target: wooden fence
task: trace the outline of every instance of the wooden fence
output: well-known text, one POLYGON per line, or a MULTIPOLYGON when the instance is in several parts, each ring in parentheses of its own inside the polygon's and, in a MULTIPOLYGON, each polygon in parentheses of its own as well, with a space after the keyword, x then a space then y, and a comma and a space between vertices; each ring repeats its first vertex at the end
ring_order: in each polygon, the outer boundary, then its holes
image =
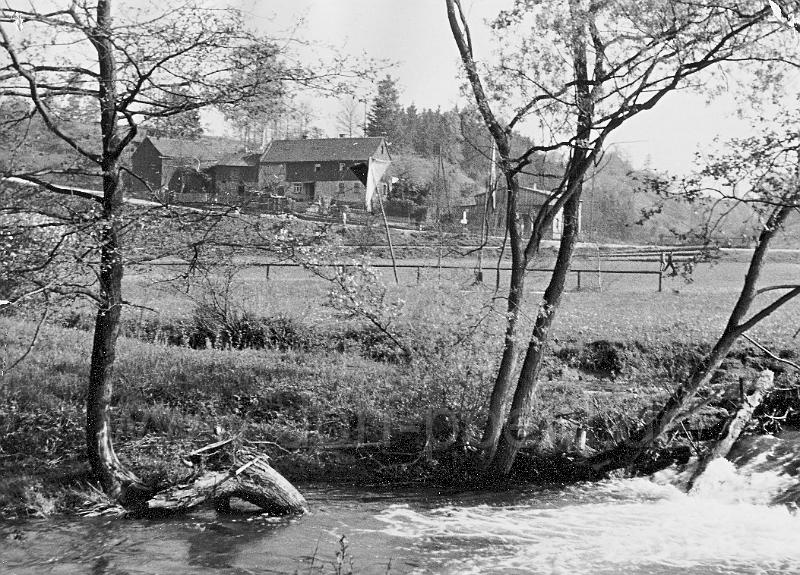
MULTIPOLYGON (((372 263, 369 267, 382 269, 386 268, 407 269, 415 270, 417 283, 421 282, 422 270, 463 270, 477 273, 485 271, 494 271, 498 270, 508 272, 512 270, 511 266, 489 267, 484 267, 480 270, 475 266, 451 264, 419 264, 399 263, 394 266, 390 263, 372 263)), ((658 291, 662 291, 662 272, 654 270, 603 270, 599 272, 597 269, 583 268, 570 268, 569 272, 576 274, 577 286, 578 290, 582 289, 583 278, 585 274, 595 275, 599 273, 606 274, 629 275, 658 275, 658 291)), ((248 264, 245 267, 265 267, 265 279, 271 279, 271 268, 290 268, 305 267, 300 264, 284 262, 248 264)), ((531 272, 543 272, 552 273, 553 268, 527 268, 531 272)), ((346 267, 353 264, 333 263, 324 265, 326 267, 346 267)))
MULTIPOLYGON (((577 289, 582 290, 586 274, 598 277, 598 287, 602 287, 600 277, 604 275, 634 275, 657 276, 657 289, 660 293, 663 288, 663 278, 671 268, 673 274, 677 273, 676 264, 706 261, 718 256, 718 247, 698 246, 677 247, 636 247, 606 250, 598 249, 597 267, 593 269, 588 267, 570 268, 569 272, 576 274, 577 289), (602 262, 628 262, 657 264, 654 269, 604 269, 602 262)), ((415 270, 417 283, 420 283, 423 270, 461 270, 474 272, 477 277, 483 277, 483 272, 500 271, 509 273, 512 269, 509 265, 493 266, 483 266, 480 270, 476 265, 454 264, 450 263, 436 264, 404 263, 372 263, 369 267, 381 269, 415 270)), ((241 267, 265 268, 265 279, 270 280, 272 268, 305 268, 302 264, 291 262, 254 262, 243 263, 241 267)), ((143 265, 163 266, 181 265, 181 262, 149 262, 143 265)), ((552 273, 553 268, 538 267, 527 269, 531 272, 552 273)), ((331 262, 322 267, 348 267, 354 264, 331 262)))
MULTIPOLYGON (((602 261, 611 262, 630 262, 658 264, 658 271, 641 271, 638 273, 645 273, 658 274, 658 291, 662 292, 663 279, 669 270, 673 276, 679 273, 676 265, 700 263, 719 257, 719 246, 707 246, 701 245, 699 246, 682 246, 676 247, 654 246, 637 246, 621 248, 598 249, 598 270, 600 270, 602 261)), ((604 269, 602 273, 614 273, 604 269)))

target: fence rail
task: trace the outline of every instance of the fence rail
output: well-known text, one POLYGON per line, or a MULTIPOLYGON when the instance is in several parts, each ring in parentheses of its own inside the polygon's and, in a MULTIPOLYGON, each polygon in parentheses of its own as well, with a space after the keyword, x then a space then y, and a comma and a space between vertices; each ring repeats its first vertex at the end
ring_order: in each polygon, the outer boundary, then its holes
MULTIPOLYGON (((369 267, 376 268, 416 269, 417 283, 420 283, 422 270, 435 270, 452 269, 478 272, 499 270, 508 272, 512 270, 512 266, 490 267, 483 267, 479 270, 476 266, 452 264, 428 264, 398 263, 394 265, 390 263, 373 263, 369 267)), ((603 274, 632 275, 658 275, 658 292, 662 291, 663 272, 654 270, 607 270, 576 268, 570 268, 568 272, 577 274, 577 290, 582 289, 582 274, 598 275, 603 274)), ((265 268, 265 279, 269 280, 272 268, 306 268, 310 266, 291 262, 254 262, 242 264, 242 267, 265 268)), ((322 264, 315 264, 319 267, 344 268, 353 267, 353 263, 337 262, 322 264)), ((137 265, 154 266, 172 266, 185 264, 185 262, 176 262, 148 262, 137 265)), ((528 272, 544 272, 553 273, 553 268, 528 268, 528 272)))

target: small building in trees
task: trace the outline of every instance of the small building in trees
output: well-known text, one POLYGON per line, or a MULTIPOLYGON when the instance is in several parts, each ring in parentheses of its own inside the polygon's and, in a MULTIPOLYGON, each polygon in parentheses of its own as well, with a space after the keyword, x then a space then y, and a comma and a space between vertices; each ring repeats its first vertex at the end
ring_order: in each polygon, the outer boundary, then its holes
POLYGON ((227 155, 203 171, 211 177, 211 186, 216 196, 230 198, 247 195, 255 191, 258 186, 259 166, 260 153, 236 153, 227 155))
MULTIPOLYGON (((284 195, 300 202, 326 202, 364 208, 365 187, 356 174, 358 167, 369 166, 371 159, 383 162, 391 161, 387 145, 383 137, 342 137, 314 139, 275 140, 270 143, 260 158, 259 188, 274 194, 284 195)), ((390 178, 387 172, 379 181, 377 191, 385 197, 389 187, 390 178)))
MULTIPOLYGON (((463 213, 466 217, 468 229, 480 232, 485 216, 488 220, 489 235, 503 235, 506 224, 506 188, 496 189, 493 207, 487 200, 488 191, 474 195, 474 203, 462 206, 463 213), (486 210, 488 205, 488 214, 486 210)), ((517 217, 521 223, 523 234, 528 235, 538 212, 550 197, 552 192, 538 189, 535 185, 531 187, 520 186, 517 202, 517 217)), ((563 220, 562 209, 554 217, 550 231, 544 234, 544 239, 560 240, 563 230, 563 220)), ((579 234, 581 227, 581 211, 579 207, 578 222, 579 234)))
POLYGON ((214 193, 213 178, 208 170, 222 159, 234 154, 240 146, 234 141, 218 138, 202 138, 194 140, 188 140, 169 138, 159 138, 147 136, 137 146, 131 157, 131 168, 132 174, 129 180, 129 188, 134 195, 164 194, 171 201, 207 201, 214 193))

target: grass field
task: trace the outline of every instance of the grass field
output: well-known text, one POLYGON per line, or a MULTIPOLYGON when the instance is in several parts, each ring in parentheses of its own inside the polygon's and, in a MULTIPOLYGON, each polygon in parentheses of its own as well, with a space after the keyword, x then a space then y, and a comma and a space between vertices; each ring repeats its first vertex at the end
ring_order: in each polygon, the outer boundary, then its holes
MULTIPOLYGON (((229 289, 226 299, 235 307, 265 317, 281 315, 306 328, 313 345, 300 349, 196 349, 121 337, 115 371, 114 419, 115 441, 125 463, 159 480, 181 475, 180 453, 208 439, 215 425, 262 444, 280 470, 295 481, 389 481, 454 479, 453 467, 418 456, 429 435, 431 408, 452 414, 467 438, 479 433, 499 351, 504 309, 503 290, 493 293, 493 274, 484 272, 487 284, 476 285, 471 271, 424 269, 418 282, 416 269, 403 270, 396 286, 390 270, 382 270, 389 302, 404 301, 394 325, 400 336, 413 342, 418 359, 408 364, 385 354, 366 353, 376 342, 358 338, 370 332, 356 332, 356 346, 343 345, 340 330, 360 323, 326 305, 330 284, 299 268, 272 269, 268 281, 263 267, 239 267, 229 284, 212 274, 209 284, 192 286, 187 297, 176 285, 162 281, 169 268, 128 270, 124 297, 137 306, 125 309, 127 324, 191 322, 196 304, 229 289), (352 446, 378 442, 392 454, 376 460, 374 452, 352 446), (331 449, 344 440, 347 448, 331 449)), ((561 450, 575 431, 563 416, 590 426, 590 445, 598 448, 635 420, 641 409, 676 384, 722 328, 744 277, 745 263, 729 260, 698 266, 691 283, 668 277, 660 294, 655 276, 602 274, 602 290, 587 277, 578 292, 574 274, 555 325, 552 351, 541 377, 536 441, 545 449, 561 450), (592 368, 602 363, 588 351, 596 339, 619 343, 620 364, 608 373, 595 373, 592 368)), ((0 508, 16 514, 74 507, 75 488, 88 478, 83 457, 83 403, 90 345, 89 332, 47 325, 28 358, 6 374, 7 367, 26 350, 35 326, 25 317, 0 317, 0 478, 0 508)), ((758 327, 753 336, 776 351, 797 357, 800 301, 795 301, 758 327)), ((764 282, 798 282, 800 262, 768 263, 764 282)), ((533 273, 528 281, 527 326, 547 280, 546 274, 533 273)), ((76 313, 71 308, 53 314, 57 323, 76 313)), ((80 325, 91 325, 91 310, 83 309, 80 325)))
MULTIPOLYGON (((682 277, 665 277, 660 294, 657 275, 621 275, 608 272, 582 274, 582 290, 577 290, 577 274, 570 275, 567 293, 555 327, 557 337, 605 338, 623 341, 637 339, 707 341, 719 333, 740 290, 746 269, 745 261, 723 261, 719 263, 698 265, 689 284, 682 277)), ((405 312, 412 322, 420 318, 436 318, 443 314, 455 314, 492 307, 498 313, 504 313, 503 293, 508 280, 508 272, 501 272, 500 291, 494 293, 495 271, 485 268, 483 285, 476 285, 472 270, 435 269, 422 267, 419 277, 415 268, 399 270, 399 284, 395 285, 391 269, 380 270, 391 297, 405 301, 405 312)), ((307 322, 317 324, 337 321, 325 304, 331 284, 300 268, 271 268, 268 281, 265 267, 243 267, 236 270, 232 297, 241 307, 263 315, 287 314, 307 322)), ((153 282, 154 278, 168 276, 170 269, 148 269, 126 274, 126 296, 131 302, 156 310, 152 313, 141 309, 128 311, 144 317, 150 314, 177 317, 189 315, 202 295, 202 289, 190 290, 188 296, 171 284, 153 282)), ((753 330, 756 336, 774 344, 789 346, 799 341, 793 337, 800 327, 800 301, 795 301, 753 330)), ((765 266, 761 285, 796 283, 800 277, 800 263, 772 262, 765 266)), ((547 272, 531 272, 526 282, 528 309, 533 310, 548 280, 547 272)), ((450 265, 475 263, 471 260, 447 260, 450 265)), ((434 260, 413 260, 415 264, 435 266, 434 260)), ((654 271, 658 264, 639 264, 640 269, 654 271)), ((578 262, 572 267, 587 269, 590 262, 578 262)), ((622 264, 617 269, 635 269, 636 264, 622 264)))

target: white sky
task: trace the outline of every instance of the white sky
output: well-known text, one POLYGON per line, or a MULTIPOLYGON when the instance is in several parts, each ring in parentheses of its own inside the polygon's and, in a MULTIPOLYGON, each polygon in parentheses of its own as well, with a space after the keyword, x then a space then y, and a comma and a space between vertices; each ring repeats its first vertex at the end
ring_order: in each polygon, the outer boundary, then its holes
MULTIPOLYGON (((253 26, 266 32, 290 29, 300 17, 304 20, 296 33, 298 37, 339 47, 344 53, 356 56, 366 53, 373 58, 390 60, 398 64, 389 73, 398 80, 401 104, 407 106, 413 102, 418 108, 448 108, 466 103, 459 94, 459 61, 456 48, 450 33, 443 0, 227 0, 230 4, 246 12, 253 26)), ((706 106, 703 97, 687 93, 671 94, 653 110, 643 113, 618 130, 610 144, 629 158, 638 168, 648 165, 652 168, 677 172, 687 171, 696 150, 705 146, 718 134, 725 136, 741 135, 745 129, 743 123, 734 117, 732 105, 706 106)), ((472 29, 476 58, 488 58, 491 53, 488 30, 483 22, 510 4, 512 0, 465 0, 464 4, 472 29)), ((316 124, 332 136, 336 133, 334 117, 339 108, 336 102, 316 102, 317 117, 316 124)))

